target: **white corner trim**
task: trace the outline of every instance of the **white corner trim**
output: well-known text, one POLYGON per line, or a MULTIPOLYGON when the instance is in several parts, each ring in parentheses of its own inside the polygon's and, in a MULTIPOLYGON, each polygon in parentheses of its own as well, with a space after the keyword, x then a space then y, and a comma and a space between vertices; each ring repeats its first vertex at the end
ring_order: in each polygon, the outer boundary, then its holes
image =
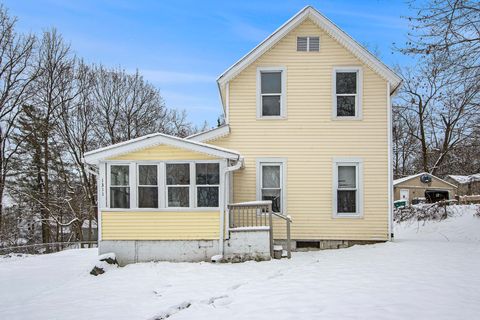
POLYGON ((216 79, 220 86, 224 86, 226 82, 232 79, 291 31, 306 19, 309 18, 328 34, 356 56, 360 60, 366 64, 386 80, 392 83, 394 88, 402 81, 399 76, 364 47, 357 42, 326 17, 311 6, 307 6, 301 10, 254 48, 230 67, 216 79))
POLYGON ((332 160, 332 218, 363 218, 364 208, 363 209, 364 201, 364 189, 363 172, 364 168, 363 162, 363 158, 359 157, 334 157, 332 160), (337 213, 337 197, 338 175, 338 166, 339 164, 356 166, 357 191, 357 209, 355 213, 337 213))
POLYGON ((228 124, 224 125, 216 128, 205 131, 189 136, 184 139, 197 142, 206 142, 210 141, 226 136, 230 133, 230 128, 228 124))
POLYGON ((266 66, 262 67, 258 67, 256 73, 256 101, 257 119, 286 119, 287 117, 287 92, 286 94, 287 86, 287 68, 284 66, 266 66), (281 72, 281 91, 280 112, 280 116, 263 116, 262 113, 261 84, 261 73, 265 71, 281 72))
POLYGON ((274 164, 281 165, 281 178, 282 188, 281 192, 282 200, 281 207, 282 205, 282 214, 286 215, 288 214, 287 205, 287 171, 288 159, 283 157, 261 157, 256 159, 256 201, 262 201, 261 190, 261 183, 262 175, 261 168, 262 164, 274 164))
POLYGON ((363 107, 362 109, 363 101, 363 68, 360 66, 335 66, 332 71, 332 120, 363 120, 363 107), (355 107, 355 117, 338 117, 337 114, 336 84, 336 76, 337 72, 357 72, 357 89, 355 107))
POLYGON ((85 153, 84 160, 86 163, 95 164, 102 160, 146 148, 163 144, 196 152, 207 154, 216 157, 236 160, 241 156, 238 152, 199 142, 184 139, 160 133, 155 133, 131 140, 95 150, 85 153))
POLYGON ((393 153, 392 130, 392 108, 390 92, 391 92, 391 84, 387 82, 386 90, 387 100, 387 128, 388 150, 388 239, 392 241, 393 225, 393 163, 392 165, 393 157, 393 153))

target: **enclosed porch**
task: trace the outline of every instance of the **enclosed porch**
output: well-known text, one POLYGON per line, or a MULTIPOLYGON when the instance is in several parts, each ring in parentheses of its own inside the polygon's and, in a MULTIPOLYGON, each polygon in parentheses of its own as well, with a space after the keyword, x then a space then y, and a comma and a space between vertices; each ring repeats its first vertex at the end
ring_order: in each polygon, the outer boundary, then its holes
POLYGON ((90 152, 85 155, 85 161, 97 175, 99 215, 99 253, 115 252, 122 264, 140 261, 162 260, 175 261, 193 261, 227 260, 268 259, 274 256, 273 235, 273 220, 282 219, 290 224, 290 220, 272 210, 272 201, 267 201, 233 204, 232 176, 234 172, 242 173, 244 162, 242 156, 237 152, 210 145, 161 134, 155 134, 90 152))

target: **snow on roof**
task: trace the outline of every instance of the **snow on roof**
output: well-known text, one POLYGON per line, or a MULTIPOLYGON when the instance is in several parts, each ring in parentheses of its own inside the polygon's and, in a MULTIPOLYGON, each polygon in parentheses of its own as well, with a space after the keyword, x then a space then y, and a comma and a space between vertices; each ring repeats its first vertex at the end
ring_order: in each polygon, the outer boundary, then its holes
POLYGON ((419 177, 425 174, 430 176, 431 177, 441 181, 456 188, 456 186, 451 183, 448 182, 427 172, 422 172, 417 174, 408 176, 394 180, 393 183, 394 187, 396 185, 417 177, 419 177))
POLYGON ((478 174, 466 175, 449 175, 450 178, 461 184, 463 184, 480 181, 480 173, 476 173, 478 174))
POLYGON ((408 176, 394 180, 393 183, 395 185, 402 183, 409 180, 420 176, 424 174, 429 174, 425 172, 423 172, 418 174, 408 176))
POLYGON ((100 160, 150 147, 162 144, 166 144, 175 147, 187 149, 192 151, 205 153, 217 157, 232 159, 236 159, 240 158, 240 154, 236 151, 219 147, 214 145, 204 143, 191 140, 188 140, 174 136, 161 133, 153 133, 126 141, 115 144, 105 147, 90 151, 84 154, 84 160, 86 163, 95 164, 100 160))

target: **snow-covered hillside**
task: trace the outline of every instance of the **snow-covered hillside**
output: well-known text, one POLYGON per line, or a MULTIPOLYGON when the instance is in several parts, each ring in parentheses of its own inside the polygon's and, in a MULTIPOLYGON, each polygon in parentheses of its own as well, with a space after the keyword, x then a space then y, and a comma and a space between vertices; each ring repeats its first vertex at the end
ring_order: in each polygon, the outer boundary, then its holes
POLYGON ((396 226, 396 241, 388 243, 354 247, 347 249, 300 253, 295 253, 291 260, 235 264, 185 263, 143 263, 110 270, 96 278, 88 273, 97 260, 95 249, 72 250, 50 255, 7 258, 0 258, 0 319, 162 319, 168 316, 172 319, 429 319, 476 319, 480 312, 480 218, 474 216, 475 206, 463 206, 457 215, 440 222, 407 222, 396 226))

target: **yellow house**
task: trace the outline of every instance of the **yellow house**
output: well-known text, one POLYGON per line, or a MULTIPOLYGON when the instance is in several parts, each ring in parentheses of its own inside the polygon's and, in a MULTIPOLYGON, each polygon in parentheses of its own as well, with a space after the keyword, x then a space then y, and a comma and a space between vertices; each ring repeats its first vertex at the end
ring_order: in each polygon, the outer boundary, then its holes
POLYGON ((273 242, 285 246, 285 240, 291 235, 293 248, 336 248, 364 242, 388 241, 391 236, 392 189, 391 158, 391 97, 401 84, 401 78, 328 19, 312 7, 306 7, 299 12, 221 75, 217 81, 225 116, 226 125, 182 139, 157 133, 87 153, 84 161, 98 167, 99 231, 99 252, 115 252, 122 263, 150 260, 192 261, 207 260, 212 257, 269 258, 273 250, 273 242), (292 220, 291 232, 285 227, 292 220))

